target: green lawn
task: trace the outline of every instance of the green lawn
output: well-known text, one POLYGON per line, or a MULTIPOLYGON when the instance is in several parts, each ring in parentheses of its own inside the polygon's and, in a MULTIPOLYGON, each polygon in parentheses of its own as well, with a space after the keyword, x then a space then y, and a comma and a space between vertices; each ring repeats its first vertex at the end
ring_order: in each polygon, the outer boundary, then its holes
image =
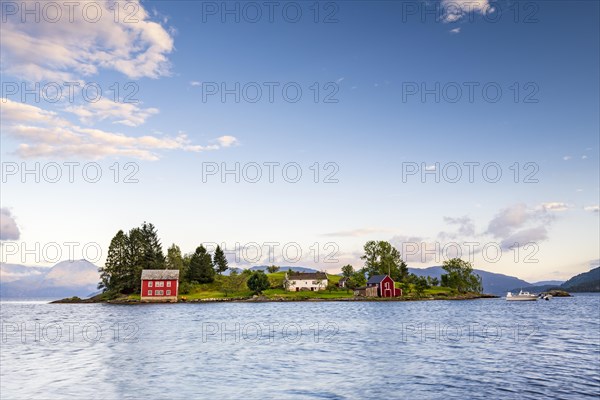
MULTIPOLYGON (((304 299, 317 298, 333 299, 334 298, 349 298, 353 297, 353 291, 339 290, 330 292, 326 290, 315 292, 308 291, 294 292, 290 292, 283 289, 283 282, 287 271, 278 271, 277 273, 267 273, 271 287, 270 289, 264 291, 262 294, 268 298, 304 299)), ((190 287, 189 293, 185 294, 180 293, 179 298, 184 298, 189 301, 216 298, 229 298, 250 297, 254 294, 249 290, 243 290, 238 292, 230 293, 226 296, 224 292, 220 289, 222 283, 227 277, 221 276, 217 276, 214 282, 206 284, 195 284, 190 287)), ((329 275, 330 282, 337 283, 342 277, 334 275, 329 275)))
MULTIPOLYGON (((283 289, 283 281, 287 271, 281 271, 271 274, 267 274, 271 287, 261 294, 270 299, 323 299, 350 298, 354 297, 352 290, 347 290, 343 289, 330 291, 329 290, 289 292, 283 289)), ((227 277, 221 276, 217 276, 214 282, 207 284, 197 284, 190 287, 189 293, 179 295, 180 299, 184 298, 189 301, 192 300, 213 299, 230 298, 243 298, 252 297, 253 293, 246 288, 237 292, 226 294, 221 290, 222 283, 227 277)), ((444 287, 433 287, 425 290, 421 297, 428 298, 434 297, 439 298, 449 297, 456 295, 456 291, 452 289, 444 287)), ((418 297, 412 285, 410 291, 404 291, 404 297, 409 299, 418 297)), ((329 282, 334 283, 340 282, 341 276, 333 275, 329 275, 329 282)), ((129 297, 139 299, 139 295, 133 295, 129 297)), ((395 287, 399 287, 398 282, 395 287)))
POLYGON ((456 290, 451 288, 445 287, 432 287, 430 288, 425 290, 425 294, 433 295, 444 294, 448 295, 452 295, 456 294, 456 290))
POLYGON ((314 291, 303 291, 295 292, 287 291, 283 289, 269 289, 263 292, 266 297, 271 298, 303 299, 316 298, 332 299, 335 298, 349 298, 353 297, 353 291, 349 291, 343 290, 329 292, 328 290, 314 291))

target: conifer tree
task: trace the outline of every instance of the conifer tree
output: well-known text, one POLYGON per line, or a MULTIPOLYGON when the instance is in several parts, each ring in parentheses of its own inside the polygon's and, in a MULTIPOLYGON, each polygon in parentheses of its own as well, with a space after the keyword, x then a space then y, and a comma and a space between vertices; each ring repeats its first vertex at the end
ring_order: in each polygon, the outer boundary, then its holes
POLYGON ((126 234, 120 229, 112 239, 109 247, 106 261, 104 267, 99 268, 101 282, 98 285, 98 289, 103 289, 103 291, 119 292, 123 290, 126 284, 127 266, 126 260, 128 239, 126 234))
POLYGON ((210 283, 214 281, 215 272, 210 254, 206 250, 203 245, 200 245, 191 257, 188 273, 188 277, 189 281, 195 281, 201 283, 210 283))
POLYGON ((220 247, 221 246, 217 246, 217 247, 214 254, 213 260, 216 273, 220 275, 228 269, 228 262, 223 251, 220 247))
POLYGON ((166 268, 175 270, 179 270, 180 274, 180 280, 183 279, 186 274, 185 266, 183 257, 181 251, 180 247, 173 243, 172 246, 168 248, 167 252, 166 263, 166 268))
POLYGON ((141 231, 143 238, 143 269, 163 269, 166 267, 165 258, 162 250, 162 246, 158 237, 156 228, 153 224, 144 222, 141 227, 141 231))

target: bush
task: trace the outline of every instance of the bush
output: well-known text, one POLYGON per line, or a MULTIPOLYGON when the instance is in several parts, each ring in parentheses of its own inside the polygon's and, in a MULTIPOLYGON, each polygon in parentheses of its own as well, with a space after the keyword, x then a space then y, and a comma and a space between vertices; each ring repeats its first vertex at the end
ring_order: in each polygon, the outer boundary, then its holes
POLYGON ((270 288, 269 278, 261 271, 254 271, 248 279, 247 284, 248 288, 257 294, 261 293, 262 291, 270 288))
POLYGON ((192 286, 189 282, 181 282, 179 286, 179 294, 188 294, 191 292, 192 286))
POLYGON ((327 289, 330 293, 334 291, 338 291, 339 290, 338 285, 330 281, 327 286, 327 289))

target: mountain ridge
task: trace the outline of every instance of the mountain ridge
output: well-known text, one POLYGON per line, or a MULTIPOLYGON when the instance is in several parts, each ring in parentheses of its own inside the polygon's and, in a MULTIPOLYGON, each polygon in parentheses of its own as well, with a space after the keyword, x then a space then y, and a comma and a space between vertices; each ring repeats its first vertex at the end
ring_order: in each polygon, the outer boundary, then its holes
POLYGON ((55 298, 76 296, 84 297, 93 292, 97 291, 97 285, 99 281, 98 267, 87 260, 78 260, 70 261, 60 261, 52 267, 30 267, 22 265, 0 263, 0 275, 2 279, 0 283, 0 298, 55 298), (5 280, 5 276, 10 276, 15 270, 23 272, 23 268, 30 268, 30 274, 14 279, 5 280))

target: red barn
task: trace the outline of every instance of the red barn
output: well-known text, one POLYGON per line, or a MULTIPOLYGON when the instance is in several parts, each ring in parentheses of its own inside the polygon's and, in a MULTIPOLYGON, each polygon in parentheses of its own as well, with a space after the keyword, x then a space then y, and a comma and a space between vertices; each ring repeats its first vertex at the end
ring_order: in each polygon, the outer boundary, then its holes
POLYGON ((141 301, 177 301, 178 288, 179 272, 178 270, 143 270, 141 277, 141 301))
POLYGON ((402 290, 398 288, 395 288, 395 284, 393 280, 390 276, 386 275, 373 275, 367 282, 367 287, 377 287, 377 293, 378 297, 395 297, 402 296, 402 290))

